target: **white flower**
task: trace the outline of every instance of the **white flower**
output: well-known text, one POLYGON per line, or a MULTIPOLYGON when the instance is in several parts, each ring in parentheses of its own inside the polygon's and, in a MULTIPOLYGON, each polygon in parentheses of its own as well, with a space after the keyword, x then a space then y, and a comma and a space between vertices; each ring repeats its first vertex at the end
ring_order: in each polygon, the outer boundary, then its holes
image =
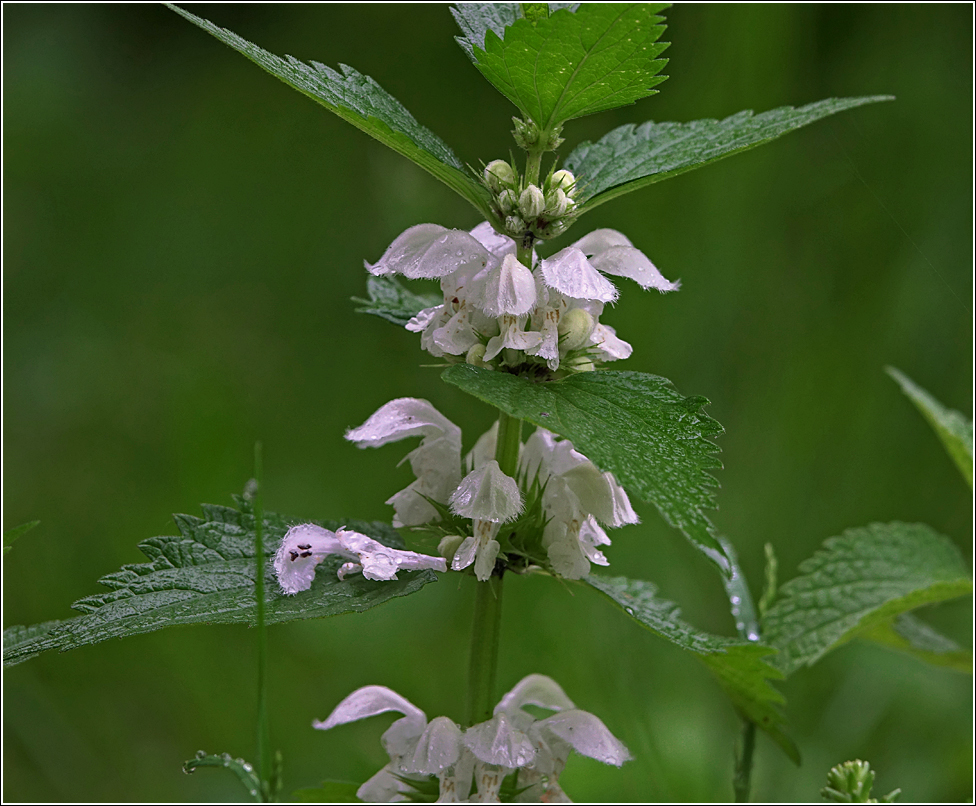
POLYGON ((610 540, 597 521, 612 527, 638 522, 638 517, 631 506, 626 493, 610 472, 603 473, 567 440, 559 440, 552 432, 539 428, 525 443, 520 462, 520 469, 528 480, 536 479, 545 486, 541 501, 548 519, 544 530, 543 541, 553 570, 567 579, 578 579, 589 573, 589 562, 606 565, 606 559, 596 546, 610 545, 610 540))
POLYGON ((394 441, 416 436, 422 436, 421 445, 406 456, 417 480, 386 501, 395 507, 396 517, 393 523, 395 527, 419 525, 438 518, 437 511, 424 497, 446 505, 450 496, 461 480, 461 430, 436 410, 428 401, 414 398, 401 398, 388 402, 376 412, 360 427, 347 431, 346 438, 361 447, 378 447, 394 441))
POLYGON ((444 277, 460 269, 470 267, 484 268, 487 264, 489 255, 479 242, 468 233, 457 230, 450 230, 435 224, 421 224, 410 228, 397 237, 376 264, 365 264, 369 272, 375 275, 402 274, 411 279, 444 277))
POLYGON ((496 460, 492 458, 486 460, 478 469, 471 472, 464 478, 450 498, 450 507, 453 512, 462 517, 502 523, 512 520, 519 515, 523 507, 523 501, 516 481, 502 472, 496 460))
POLYGON ((558 778, 565 767, 571 750, 606 763, 620 766, 631 757, 626 747, 614 737, 602 722, 592 714, 578 709, 555 681, 545 675, 533 674, 525 678, 503 697, 495 709, 495 716, 505 714, 531 739, 535 753, 531 761, 520 768, 516 788, 524 790, 517 799, 523 802, 569 802, 558 783, 558 778), (549 717, 538 719, 523 709, 527 705, 557 712, 549 717))
POLYGON ((519 802, 569 802, 557 781, 572 751, 618 767, 632 756, 596 716, 576 708, 555 681, 543 675, 532 674, 522 680, 499 701, 491 719, 463 730, 449 718, 441 716, 427 722, 424 712, 388 688, 374 685, 361 688, 344 699, 326 720, 313 722, 313 727, 324 730, 393 710, 402 714, 382 736, 382 744, 391 761, 357 791, 359 799, 369 802, 409 801, 412 781, 419 784, 428 776, 436 776, 440 786, 439 802, 498 802, 503 779, 516 770, 519 802), (556 713, 540 719, 524 709, 529 705, 556 713))
POLYGON ((338 573, 339 580, 352 573, 361 573, 369 580, 396 580, 398 570, 414 570, 431 569, 443 572, 447 570, 445 559, 392 548, 353 530, 342 529, 333 532, 315 524, 303 524, 289 528, 276 553, 273 563, 279 583, 285 593, 294 594, 310 588, 315 575, 315 567, 329 556, 337 556, 350 560, 340 567, 338 573))
POLYGON ((536 305, 536 288, 535 279, 531 271, 520 263, 512 254, 505 254, 499 267, 489 270, 483 294, 479 306, 484 313, 492 317, 499 317, 505 314, 520 316, 528 313, 536 305))
MULTIPOLYGON (((554 372, 572 352, 570 368, 579 371, 595 368, 593 363, 627 359, 633 350, 612 328, 598 322, 605 303, 615 302, 619 291, 604 275, 630 277, 642 287, 667 292, 680 288, 680 282, 670 282, 623 234, 611 229, 597 229, 551 256, 537 262, 533 252, 533 271, 516 259, 516 241, 483 222, 467 233, 427 224, 410 228, 395 240, 378 263, 367 267, 375 274, 401 273, 409 277, 440 278, 444 303, 421 311, 406 324, 408 330, 421 333, 421 347, 435 356, 467 356, 476 350, 470 363, 494 368, 494 360, 506 350, 501 363, 514 366, 525 360, 517 354, 540 359, 554 372)), ((538 187, 528 186, 517 200, 530 215, 542 204, 564 212, 572 209, 572 190, 575 180, 569 172, 554 173, 545 201, 538 187)), ((525 221, 510 214, 504 229, 516 233, 524 231, 525 221)))

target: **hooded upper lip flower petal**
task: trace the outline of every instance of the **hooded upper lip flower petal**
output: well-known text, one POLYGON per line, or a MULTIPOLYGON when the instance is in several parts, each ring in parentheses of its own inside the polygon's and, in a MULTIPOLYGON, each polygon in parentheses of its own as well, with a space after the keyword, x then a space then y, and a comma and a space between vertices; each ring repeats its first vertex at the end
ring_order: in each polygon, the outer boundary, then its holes
POLYGON ((635 281, 644 289, 653 288, 662 292, 676 291, 680 286, 680 281, 669 282, 641 251, 635 248, 623 234, 611 229, 597 229, 579 240, 572 245, 588 256, 590 265, 599 271, 612 275, 626 277, 635 281))
POLYGON ((362 573, 368 580, 396 580, 398 570, 413 570, 430 569, 446 572, 446 560, 409 551, 394 549, 358 532, 341 529, 335 533, 315 524, 303 524, 289 528, 276 553, 273 563, 279 583, 286 594, 294 594, 311 588, 316 566, 332 554, 350 560, 341 566, 338 573, 340 579, 351 573, 362 573))
POLYGON ((397 527, 419 525, 437 519, 438 513, 424 496, 445 505, 461 479, 461 430, 425 400, 410 398, 400 398, 385 404, 361 426, 347 431, 345 438, 361 447, 378 447, 394 441, 416 436, 422 436, 421 445, 407 456, 417 480, 386 502, 394 505, 396 514, 393 525, 397 527))
POLYGON ((410 228, 397 237, 376 264, 366 263, 366 268, 375 275, 402 274, 410 279, 425 278, 440 278, 451 274, 460 269, 473 266, 483 268, 487 265, 490 255, 477 239, 467 232, 452 230, 433 224, 422 224, 410 228))

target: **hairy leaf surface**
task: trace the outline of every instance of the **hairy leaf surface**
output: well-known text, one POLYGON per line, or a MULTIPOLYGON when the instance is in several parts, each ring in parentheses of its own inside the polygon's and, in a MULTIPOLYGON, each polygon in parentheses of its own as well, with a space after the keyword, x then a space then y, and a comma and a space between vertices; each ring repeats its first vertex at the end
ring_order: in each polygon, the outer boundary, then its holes
POLYGON ((473 46, 476 66, 491 83, 542 129, 550 131, 566 120, 630 104, 657 91, 650 89, 666 79, 659 74, 668 60, 657 58, 668 45, 656 42, 664 32, 663 18, 658 15, 668 4, 589 3, 581 5, 575 13, 568 9, 555 10, 550 16, 533 21, 521 18, 505 25, 502 39, 496 31, 499 19, 505 15, 499 12, 496 19, 487 18, 488 11, 466 31, 466 41, 473 46), (478 35, 484 35, 484 44, 475 42, 478 35))
POLYGON ((939 633, 927 624, 910 613, 903 613, 895 618, 880 624, 873 625, 857 634, 857 638, 868 640, 906 653, 918 659, 934 665, 943 666, 970 674, 973 670, 973 657, 971 651, 962 649, 957 643, 939 633))
POLYGON ((240 53, 268 72, 382 143, 419 165, 471 203, 485 218, 493 219, 487 190, 466 172, 464 167, 447 144, 415 119, 403 106, 372 79, 345 65, 340 65, 341 73, 318 62, 305 63, 291 56, 280 57, 265 50, 235 34, 172 4, 167 4, 170 8, 240 53))
POLYGON ((946 408, 924 389, 916 384, 908 377, 895 368, 887 367, 887 373, 898 382, 903 392, 915 405, 929 423, 943 444, 945 448, 970 486, 973 487, 973 422, 957 411, 946 408))
POLYGON ((591 209, 615 197, 766 143, 786 133, 838 112, 879 101, 892 100, 891 96, 873 96, 845 99, 827 99, 798 108, 784 107, 756 115, 749 109, 722 120, 705 119, 686 123, 666 122, 662 123, 626 124, 613 130, 595 143, 585 142, 576 147, 565 160, 564 167, 575 174, 583 199, 581 210, 591 209))
POLYGON ((923 605, 972 593, 972 581, 958 550, 950 540, 926 525, 894 522, 850 529, 838 537, 829 538, 821 549, 800 565, 800 575, 781 587, 780 596, 767 613, 762 624, 764 641, 780 650, 773 663, 786 674, 812 664, 829 651, 856 636, 859 632, 890 621, 893 617, 923 605))
POLYGON ((780 679, 784 676, 763 658, 776 652, 770 647, 754 642, 718 636, 700 631, 683 621, 676 603, 657 597, 655 586, 648 582, 620 577, 611 578, 591 574, 583 580, 609 598, 628 615, 651 632, 696 655, 715 675, 718 681, 742 715, 767 733, 795 763, 799 763, 798 749, 782 730, 784 720, 780 707, 786 700, 770 683, 769 679, 780 679))
POLYGON ((430 294, 415 294, 391 276, 370 276, 367 281, 367 291, 370 299, 353 298, 353 301, 362 304, 354 311, 378 316, 394 324, 403 326, 421 310, 439 305, 444 301, 442 296, 430 294))
POLYGON ((477 65, 474 49, 484 50, 486 34, 490 31, 503 40, 505 36, 505 29, 523 16, 520 3, 456 3, 450 10, 463 34, 454 38, 472 61, 477 65))
POLYGON ((708 402, 704 397, 682 397, 667 379, 639 372, 605 371, 579 373, 558 381, 536 382, 523 377, 460 364, 446 369, 441 377, 472 395, 514 416, 545 428, 571 440, 576 448, 603 470, 612 472, 623 486, 655 505, 669 524, 682 530, 693 544, 728 574, 730 565, 721 545, 711 533, 712 527, 703 510, 714 508, 714 489, 718 484, 708 471, 721 466, 711 439, 721 433, 723 427, 701 411, 708 402))
MULTIPOLYGON (((174 625, 204 623, 256 623, 254 539, 255 520, 250 504, 239 498, 237 508, 203 505, 204 518, 174 515, 180 535, 150 538, 138 546, 151 562, 127 566, 98 580, 111 591, 83 598, 72 606, 85 614, 68 620, 26 627, 12 627, 4 630, 4 665, 16 664, 49 649, 65 650, 114 638, 149 632, 174 625)), ((265 615, 267 624, 365 611, 396 597, 412 594, 436 578, 432 571, 404 572, 398 581, 374 582, 355 575, 340 582, 335 572, 342 561, 338 558, 321 563, 311 589, 290 597, 281 592, 270 563, 265 564, 265 615)), ((352 521, 316 521, 320 525, 333 531, 345 525, 392 547, 403 548, 401 537, 387 524, 352 521)), ((265 553, 269 558, 290 526, 308 521, 265 512, 264 523, 265 553)))

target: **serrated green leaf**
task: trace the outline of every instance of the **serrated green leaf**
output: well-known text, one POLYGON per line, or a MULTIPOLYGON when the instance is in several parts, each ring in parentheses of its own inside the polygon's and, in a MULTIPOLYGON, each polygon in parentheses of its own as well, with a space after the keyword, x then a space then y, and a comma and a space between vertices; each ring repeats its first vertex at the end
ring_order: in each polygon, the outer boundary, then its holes
POLYGON ((972 593, 972 581, 955 544, 926 525, 894 522, 846 530, 841 536, 829 538, 821 549, 800 565, 800 576, 782 585, 778 599, 766 614, 762 627, 764 641, 780 650, 773 663, 787 675, 804 665, 811 665, 828 652, 866 630, 922 605, 972 593))
POLYGON ((712 438, 721 433, 723 428, 701 410, 708 402, 704 397, 682 397, 667 379, 639 372, 603 371, 579 373, 558 381, 536 382, 525 378, 459 363, 445 370, 441 376, 449 383, 509 414, 545 428, 571 440, 576 448, 603 470, 612 472, 623 486, 656 506, 667 522, 680 530, 728 576, 730 564, 703 510, 715 508, 714 489, 718 484, 708 471, 721 467, 712 438))
POLYGON ((668 45, 656 42, 664 32, 663 18, 656 15, 669 4, 649 4, 585 3, 574 13, 567 9, 557 10, 548 17, 535 20, 518 19, 506 26, 501 39, 492 24, 485 24, 484 43, 474 46, 475 64, 488 80, 544 131, 553 131, 564 121, 629 104, 655 93, 651 88, 667 78, 658 74, 668 61, 657 58, 668 45))
POLYGON ((500 38, 504 38, 504 30, 522 17, 521 4, 517 3, 458 3, 450 8, 451 13, 463 33, 455 39, 471 60, 477 64, 474 51, 476 47, 483 50, 487 32, 491 30, 500 38))
POLYGON ((903 613, 895 618, 880 624, 873 625, 857 634, 857 638, 871 641, 909 654, 925 662, 954 669, 972 675, 973 667, 973 657, 971 651, 963 649, 955 642, 939 633, 910 613, 903 613))
MULTIPOLYGON (((177 625, 203 623, 256 623, 254 516, 249 504, 238 498, 239 509, 203 504, 204 518, 181 515, 173 516, 181 535, 150 538, 138 546, 151 562, 129 565, 98 580, 112 591, 80 599, 72 606, 86 614, 60 622, 47 622, 55 626, 11 627, 4 631, 4 666, 13 665, 50 649, 64 650, 177 625)), ((269 562, 265 567, 265 616, 268 624, 364 611, 397 597, 411 594, 437 579, 431 571, 407 572, 398 580, 377 583, 357 576, 340 581, 336 574, 340 558, 321 563, 311 590, 290 597, 281 592, 269 562)), ((385 524, 350 521, 314 521, 332 531, 345 526, 399 549, 404 545, 395 530, 385 524)), ((308 521, 264 513, 265 552, 269 558, 290 526, 308 521)))
POLYGON ((394 324, 403 326, 421 310, 439 305, 444 301, 442 296, 427 294, 415 294, 394 278, 389 276, 371 277, 367 279, 367 291, 370 299, 353 298, 353 301, 362 304, 354 311, 378 316, 394 324))
POLYGON ((782 674, 764 659, 776 650, 759 643, 712 635, 696 629, 682 620, 678 606, 672 602, 657 597, 655 586, 648 582, 621 577, 611 578, 591 574, 583 581, 605 595, 629 616, 651 632, 692 653, 710 669, 741 715, 767 733, 795 763, 799 764, 799 754, 795 745, 781 729, 784 721, 780 707, 786 700, 768 681, 783 678, 782 674))
POLYGON ((207 754, 201 751, 192 759, 183 763, 183 772, 190 775, 200 768, 207 767, 225 768, 234 774, 252 797, 259 802, 263 800, 262 793, 262 784, 252 765, 241 758, 234 758, 226 753, 219 755, 207 754))
POLYGON ((946 450, 970 486, 973 487, 973 422, 957 411, 948 409, 921 387, 894 367, 886 367, 888 374, 898 382, 903 392, 915 405, 929 423, 943 444, 946 450))
POLYGON ((784 107, 756 115, 749 109, 722 120, 701 120, 685 123, 662 123, 626 124, 613 130, 595 143, 583 142, 565 160, 564 167, 575 174, 583 201, 579 208, 582 213, 623 194, 753 148, 827 116, 865 104, 894 99, 888 95, 843 99, 827 99, 798 108, 784 107))
POLYGON ((166 4, 173 10, 234 49, 271 74, 395 151, 413 161, 467 200, 488 220, 494 220, 487 190, 469 174, 447 144, 415 119, 403 106, 372 79, 345 65, 340 65, 341 73, 317 62, 305 63, 291 56, 280 57, 265 50, 235 34, 172 4, 166 4))
POLYGON ((293 792, 293 797, 296 802, 317 803, 356 803, 361 802, 356 794, 361 785, 352 782, 332 781, 323 781, 320 787, 300 789, 293 792))
POLYGON ((40 520, 35 520, 4 531, 3 538, 3 553, 4 555, 11 549, 13 542, 40 524, 40 520))

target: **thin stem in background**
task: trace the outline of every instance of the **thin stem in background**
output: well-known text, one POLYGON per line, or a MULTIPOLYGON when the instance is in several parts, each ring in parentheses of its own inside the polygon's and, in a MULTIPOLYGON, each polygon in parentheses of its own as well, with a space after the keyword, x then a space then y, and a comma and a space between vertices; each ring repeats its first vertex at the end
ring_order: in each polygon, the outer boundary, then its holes
POLYGON ((256 441, 254 450, 255 480, 254 502, 255 532, 255 558, 256 568, 255 583, 258 671, 257 724, 257 747, 260 779, 265 790, 262 794, 265 801, 271 800, 271 779, 272 775, 270 734, 267 715, 266 678, 267 658, 265 612, 265 554, 263 546, 262 465, 262 444, 256 441))
POLYGON ((734 794, 736 803, 744 803, 749 802, 751 783, 751 775, 756 733, 756 724, 744 719, 740 738, 736 749, 735 768, 733 782, 734 794))

